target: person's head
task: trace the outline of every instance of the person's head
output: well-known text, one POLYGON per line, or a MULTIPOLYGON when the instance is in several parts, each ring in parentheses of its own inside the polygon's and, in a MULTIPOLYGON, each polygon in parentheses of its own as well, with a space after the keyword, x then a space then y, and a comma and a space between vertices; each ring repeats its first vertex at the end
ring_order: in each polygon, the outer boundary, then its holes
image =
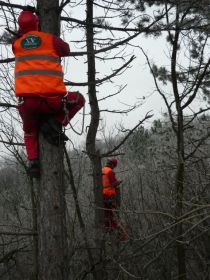
POLYGON ((19 32, 19 33, 23 35, 24 34, 31 31, 38 31, 39 20, 37 15, 30 11, 22 11, 19 16, 18 18, 19 32))
POLYGON ((116 167, 118 163, 117 159, 113 157, 109 157, 107 160, 107 166, 111 166, 109 167, 114 168, 116 167))

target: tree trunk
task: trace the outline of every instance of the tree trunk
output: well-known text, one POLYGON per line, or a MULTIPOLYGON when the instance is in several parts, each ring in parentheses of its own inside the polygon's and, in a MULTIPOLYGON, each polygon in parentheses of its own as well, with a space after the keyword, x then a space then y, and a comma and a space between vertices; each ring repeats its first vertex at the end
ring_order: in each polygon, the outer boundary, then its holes
MULTIPOLYGON (((40 156, 41 170, 41 175, 39 187, 38 227, 39 260, 39 280, 63 280, 67 279, 67 244, 66 223, 66 219, 65 215, 66 211, 64 181, 64 172, 63 159, 64 155, 62 146, 58 147, 55 147, 46 142, 44 138, 40 134, 39 139, 40 156)), ((59 10, 59 0, 37 0, 41 31, 51 33, 59 36, 60 25, 59 18, 60 17, 59 10)))
POLYGON ((63 280, 67 279, 66 276, 67 244, 66 223, 65 214, 66 206, 64 192, 65 194, 63 175, 63 148, 53 147, 46 143, 40 134, 40 156, 42 168, 42 173, 40 182, 39 199, 38 224, 39 255, 39 280, 63 280))
MULTIPOLYGON (((94 46, 94 41, 93 18, 93 6, 94 0, 86 0, 86 21, 87 25, 86 34, 87 52, 88 72, 88 91, 89 101, 91 113, 91 118, 86 140, 86 149, 92 165, 93 186, 93 190, 95 203, 95 243, 97 248, 95 258, 96 256, 96 263, 98 263, 101 258, 101 250, 103 246, 103 231, 102 227, 103 219, 103 212, 101 209, 103 205, 102 194, 102 170, 100 152, 96 148, 96 137, 99 124, 100 113, 96 93, 95 61, 94 46)), ((103 270, 103 265, 101 261, 97 267, 97 279, 104 279, 103 270)))
MULTIPOLYGON (((95 68, 94 42, 93 21, 93 0, 87 0, 87 16, 86 14, 87 20, 87 32, 86 36, 87 44, 87 48, 88 56, 87 54, 88 64, 88 93, 91 112, 91 119, 89 129, 87 135, 86 146, 87 152, 92 164, 93 174, 93 188, 95 200, 96 209, 95 216, 95 225, 97 229, 101 228, 102 222, 102 216, 103 212, 98 208, 102 208, 102 170, 100 154, 96 149, 96 139, 97 131, 99 123, 99 118, 100 116, 98 103, 96 93, 95 68)), ((100 236, 96 232, 96 240, 100 236)))
MULTIPOLYGON (((32 218, 33 232, 37 232, 37 193, 36 184, 33 184, 33 180, 30 180, 31 199, 32 211, 32 218)), ((32 279, 35 280, 39 279, 38 278, 38 241, 37 235, 34 235, 33 238, 33 248, 34 252, 33 259, 34 266, 32 279)))
POLYGON ((177 63, 177 54, 179 46, 179 34, 180 36, 179 23, 180 18, 179 9, 179 2, 177 2, 176 13, 176 28, 174 36, 172 53, 171 62, 171 70, 173 91, 175 99, 176 108, 177 114, 177 128, 176 132, 177 144, 177 159, 176 180, 175 184, 176 190, 176 207, 175 212, 177 224, 176 227, 176 245, 178 268, 178 275, 177 279, 182 280, 187 280, 186 270, 185 247, 183 241, 183 223, 178 221, 183 213, 183 199, 184 177, 184 170, 185 166, 184 159, 184 129, 183 110, 181 104, 181 99, 179 95, 176 67, 177 63))
POLYGON ((178 279, 181 280, 186 280, 186 266, 185 251, 185 247, 183 237, 182 238, 183 232, 183 225, 182 221, 180 224, 179 219, 183 213, 183 189, 184 169, 184 165, 181 161, 181 159, 178 159, 178 165, 176 177, 176 220, 178 223, 176 227, 176 247, 177 251, 178 267, 178 275, 179 273, 178 279))
POLYGON ((47 32, 55 35, 58 36, 60 35, 60 17, 59 4, 59 0, 37 0, 37 6, 39 17, 40 23, 40 27, 41 31, 47 32))

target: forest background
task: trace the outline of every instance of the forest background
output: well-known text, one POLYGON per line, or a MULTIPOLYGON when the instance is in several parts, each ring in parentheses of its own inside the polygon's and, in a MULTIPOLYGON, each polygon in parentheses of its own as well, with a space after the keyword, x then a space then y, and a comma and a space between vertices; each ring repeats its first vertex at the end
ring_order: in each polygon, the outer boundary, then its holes
POLYGON ((13 73, 14 63, 10 46, 3 43, 8 35, 1 36, 1 116, 1 152, 0 227, 0 275, 1 279, 138 279, 210 279, 209 214, 209 68, 209 21, 210 1, 142 1, 106 0, 68 1, 0 1, 1 28, 17 29, 16 20, 19 13, 29 5, 38 11, 41 22, 41 30, 59 35, 71 44, 71 57, 63 60, 66 84, 69 89, 82 91, 86 99, 86 108, 72 122, 68 134, 71 140, 64 149, 51 147, 40 137, 42 177, 39 183, 28 178, 27 165, 23 143, 21 125, 15 106, 13 73), (119 195, 119 207, 117 213, 122 228, 126 228, 129 240, 119 241, 116 233, 105 232, 102 227, 103 211, 101 192, 101 167, 109 155, 117 156, 120 161, 116 176, 123 180, 119 195), (78 146, 79 136, 83 132, 82 141, 78 146))

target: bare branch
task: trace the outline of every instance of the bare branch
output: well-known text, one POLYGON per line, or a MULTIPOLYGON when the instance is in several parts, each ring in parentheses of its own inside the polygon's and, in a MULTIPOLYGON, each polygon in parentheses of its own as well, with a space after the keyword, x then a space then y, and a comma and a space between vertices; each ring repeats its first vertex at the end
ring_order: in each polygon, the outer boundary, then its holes
POLYGON ((175 123, 172 113, 171 108, 166 97, 162 91, 161 90, 159 86, 156 78, 152 67, 149 59, 147 55, 143 49, 143 48, 140 47, 140 48, 142 51, 146 59, 151 72, 152 73, 153 79, 155 83, 156 88, 159 94, 160 94, 164 101, 168 110, 169 115, 174 131, 177 131, 175 124, 175 123))
POLYGON ((10 107, 14 108, 17 108, 17 105, 15 105, 7 103, 0 103, 0 107, 12 108, 10 107))
POLYGON ((151 118, 154 115, 149 115, 149 111, 144 118, 145 119, 143 119, 140 121, 139 122, 135 127, 128 132, 128 133, 123 139, 120 143, 111 150, 103 154, 101 154, 102 159, 104 157, 110 156, 110 154, 112 154, 122 146, 134 131, 146 120, 151 118))
POLYGON ((15 146, 24 146, 24 143, 19 143, 10 141, 6 141, 0 140, 0 143, 2 143, 6 145, 15 146))

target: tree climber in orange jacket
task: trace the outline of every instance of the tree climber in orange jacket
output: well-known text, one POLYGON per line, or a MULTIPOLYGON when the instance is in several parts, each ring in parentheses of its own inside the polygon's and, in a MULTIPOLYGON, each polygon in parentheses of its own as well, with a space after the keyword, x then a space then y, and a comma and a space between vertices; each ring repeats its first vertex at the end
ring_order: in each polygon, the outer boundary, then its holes
POLYGON ((117 215, 115 211, 117 209, 116 200, 117 191, 116 190, 122 181, 118 181, 116 178, 115 173, 113 169, 117 166, 117 159, 112 157, 113 158, 108 158, 105 167, 102 168, 102 178, 103 192, 104 212, 104 227, 107 228, 113 229, 117 229, 118 227, 117 215))
POLYGON ((63 81, 63 76, 62 67, 60 61, 60 57, 69 56, 70 52, 69 45, 60 38, 50 34, 38 31, 39 18, 30 11, 22 11, 19 16, 18 21, 19 29, 18 33, 20 36, 14 40, 12 45, 15 58, 15 94, 19 100, 18 109, 23 122, 24 138, 29 165, 29 172, 32 177, 39 177, 39 163, 38 134, 40 130, 48 142, 57 146, 61 143, 69 139, 62 131, 62 126, 66 126, 74 116, 85 104, 85 98, 78 92, 67 92, 66 88, 63 81))

